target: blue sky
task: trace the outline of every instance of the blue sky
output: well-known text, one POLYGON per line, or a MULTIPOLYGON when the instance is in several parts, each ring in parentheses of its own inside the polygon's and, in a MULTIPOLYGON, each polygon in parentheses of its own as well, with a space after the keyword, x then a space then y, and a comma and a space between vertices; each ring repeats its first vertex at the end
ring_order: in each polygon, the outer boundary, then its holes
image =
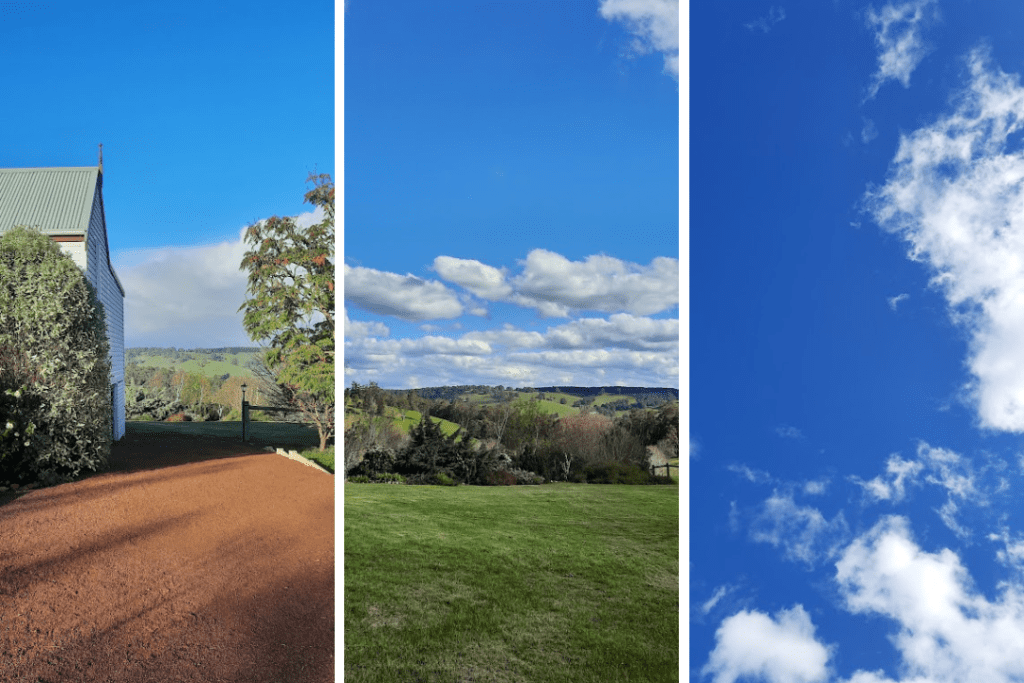
POLYGON ((235 312, 245 297, 245 276, 236 269, 244 251, 239 234, 245 225, 272 215, 299 215, 312 209, 303 203, 308 173, 335 172, 334 3, 318 1, 300 7, 278 2, 83 3, 6 2, 0 10, 4 39, 0 49, 0 88, 5 94, 0 121, 0 167, 92 166, 97 164, 97 144, 103 143, 105 210, 113 265, 126 290, 126 345, 193 347, 251 345, 235 312))
POLYGON ((1021 128, 1024 118, 1024 4, 945 0, 881 3, 807 0, 803 2, 693 3, 690 8, 690 538, 689 673, 693 679, 720 683, 1024 681, 1024 521, 1019 501, 1024 479, 1024 167, 1021 128))
POLYGON ((553 384, 679 386, 679 163, 678 6, 663 0, 584 2, 491 2, 403 3, 399 12, 392 5, 351 0, 345 14, 345 203, 344 207, 345 383, 374 381, 387 389, 464 384, 541 386, 553 384))

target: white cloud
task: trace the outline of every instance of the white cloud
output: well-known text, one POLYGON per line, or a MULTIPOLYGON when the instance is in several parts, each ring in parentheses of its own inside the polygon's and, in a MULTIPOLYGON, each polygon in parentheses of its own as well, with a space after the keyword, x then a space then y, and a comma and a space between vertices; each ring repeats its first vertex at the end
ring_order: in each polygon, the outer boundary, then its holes
POLYGON ((899 304, 903 301, 909 299, 909 294, 905 293, 902 293, 898 295, 887 299, 889 305, 892 310, 896 311, 899 304))
POLYGON ((744 465, 729 464, 726 468, 730 471, 740 475, 752 483, 768 483, 776 480, 770 475, 772 474, 762 470, 756 470, 744 465))
POLYGON ((758 611, 742 611, 724 620, 716 633, 716 645, 702 671, 704 675, 712 674, 714 683, 733 683, 738 680, 762 680, 771 683, 811 683, 827 680, 829 674, 827 666, 831 649, 815 639, 815 628, 802 605, 796 605, 791 609, 778 612, 775 619, 758 611))
POLYGON ((632 48, 637 54, 646 54, 652 51, 663 53, 665 62, 664 70, 678 80, 679 74, 679 0, 602 0, 599 10, 602 17, 609 21, 618 20, 623 21, 635 38, 632 48))
POLYGON ((505 275, 503 271, 475 260, 469 259, 462 259, 446 256, 439 256, 434 259, 433 269, 443 279, 456 284, 466 289, 481 298, 493 301, 502 300, 508 297, 512 293, 512 288, 505 280, 505 275))
POLYGON ((363 267, 351 267, 345 263, 344 272, 345 300, 365 310, 382 315, 390 315, 408 321, 454 318, 462 315, 464 309, 455 292, 436 281, 429 281, 410 275, 405 276, 363 267))
POLYGON ((622 313, 612 315, 608 318, 588 318, 576 320, 561 326, 550 328, 544 336, 547 344, 554 348, 574 348, 613 347, 641 350, 653 350, 657 349, 672 350, 678 348, 679 338, 679 327, 677 319, 655 319, 622 313))
POLYGON ((701 605, 700 610, 701 613, 706 616, 727 594, 733 590, 729 585, 723 585, 718 588, 712 596, 701 605))
POLYGON ((910 84, 910 75, 929 51, 920 34, 923 25, 938 15, 932 6, 935 0, 917 0, 897 5, 892 3, 887 4, 877 11, 871 6, 867 12, 867 24, 875 33, 874 37, 879 53, 879 69, 874 75, 865 101, 874 97, 883 83, 889 80, 899 80, 906 89, 910 84))
POLYGON ((1024 91, 1017 76, 1008 75, 991 66, 985 51, 973 51, 968 60, 972 79, 955 112, 902 138, 886 184, 867 193, 867 207, 882 228, 900 235, 910 244, 910 257, 925 262, 935 274, 931 283, 945 294, 953 319, 972 335, 968 363, 974 381, 969 387, 982 427, 1013 432, 1024 432, 1024 320, 1024 157, 1018 144, 1008 145, 1008 136, 1020 130, 1024 119, 1024 91))
POLYGON ((861 138, 863 143, 866 144, 870 142, 878 136, 878 131, 874 122, 870 119, 865 118, 863 121, 863 127, 861 133, 861 138))
POLYGON ((864 489, 866 495, 875 502, 885 500, 896 502, 901 502, 906 495, 906 483, 916 483, 915 478, 925 467, 921 462, 904 460, 899 454, 894 454, 889 457, 886 466, 886 476, 879 475, 869 481, 864 481, 854 475, 849 478, 864 489))
POLYGON ((783 438, 788 438, 798 440, 804 438, 801 430, 795 427, 787 425, 781 425, 775 429, 777 435, 783 438))
POLYGON ((774 25, 785 19, 786 16, 784 8, 772 6, 765 17, 761 17, 744 25, 747 29, 752 31, 757 30, 767 33, 774 27, 774 25))
POLYGON ((834 555, 840 544, 848 536, 848 526, 841 511, 830 522, 815 508, 797 505, 790 494, 775 493, 762 504, 760 512, 751 525, 750 538, 757 542, 764 542, 783 549, 784 557, 789 560, 802 562, 811 567, 815 566, 818 562, 834 555))
POLYGON ((826 493, 829 483, 830 483, 828 479, 822 479, 820 480, 810 480, 805 482, 803 486, 803 492, 808 495, 823 495, 826 493))
MULTIPOLYGON (((933 683, 959 683, 965 681, 984 681, 988 683, 1008 683, 1024 679, 1024 596, 1019 585, 1012 583, 1003 584, 1000 595, 993 601, 974 591, 971 578, 955 553, 947 549, 934 553, 925 552, 912 540, 907 518, 893 516, 885 518, 847 547, 836 565, 836 579, 847 609, 853 613, 882 615, 894 621, 899 630, 891 639, 901 656, 900 669, 903 680, 933 683)), ((884 680, 881 673, 858 672, 850 681, 864 682, 884 680)))
MULTIPOLYGON (((111 255, 112 264, 125 290, 124 315, 126 347, 148 346, 188 348, 209 348, 253 345, 242 325, 243 314, 237 311, 247 297, 247 272, 240 269, 243 255, 250 247, 243 240, 247 228, 242 227, 237 239, 199 246, 171 246, 134 250, 114 251, 111 255)), ((295 216, 297 226, 306 227, 323 220, 323 209, 318 209, 295 216)))
POLYGON ((388 328, 382 323, 373 321, 369 322, 357 321, 353 321, 348 317, 347 308, 344 312, 344 338, 349 339, 361 339, 367 337, 384 337, 389 336, 390 332, 388 328))
POLYGON ((544 317, 568 317, 570 311, 626 312, 635 315, 649 315, 671 309, 679 304, 679 283, 678 260, 665 257, 657 257, 647 266, 642 266, 604 255, 591 255, 581 262, 571 261, 556 253, 536 248, 528 254, 521 274, 512 279, 517 291, 514 300, 521 305, 535 307, 544 317))

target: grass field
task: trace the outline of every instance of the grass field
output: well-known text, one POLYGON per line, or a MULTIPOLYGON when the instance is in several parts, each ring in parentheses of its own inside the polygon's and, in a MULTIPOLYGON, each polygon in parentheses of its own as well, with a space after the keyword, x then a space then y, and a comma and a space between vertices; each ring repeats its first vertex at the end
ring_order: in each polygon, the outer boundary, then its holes
POLYGON ((679 550, 677 487, 554 484, 516 487, 448 487, 345 484, 345 680, 349 682, 428 681, 442 683, 470 681, 588 682, 678 680, 679 550))
POLYGON ((237 353, 235 354, 224 354, 226 361, 209 361, 202 365, 195 359, 177 362, 167 356, 146 356, 136 357, 135 362, 142 367, 163 368, 168 368, 173 370, 201 374, 209 378, 220 377, 226 374, 233 376, 250 377, 255 375, 246 365, 256 356, 252 353, 237 353), (231 363, 232 358, 237 364, 231 363))

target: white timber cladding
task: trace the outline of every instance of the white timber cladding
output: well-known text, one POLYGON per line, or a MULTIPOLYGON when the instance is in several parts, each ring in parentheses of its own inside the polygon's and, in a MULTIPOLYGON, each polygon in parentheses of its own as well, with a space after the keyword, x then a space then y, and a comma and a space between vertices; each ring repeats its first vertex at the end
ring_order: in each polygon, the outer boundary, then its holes
POLYGON ((86 276, 96 289, 98 296, 104 307, 111 365, 111 377, 113 404, 113 439, 118 440, 124 436, 125 428, 124 327, 123 302, 124 294, 109 261, 109 253, 101 190, 103 184, 101 179, 96 185, 85 243, 87 257, 86 276))

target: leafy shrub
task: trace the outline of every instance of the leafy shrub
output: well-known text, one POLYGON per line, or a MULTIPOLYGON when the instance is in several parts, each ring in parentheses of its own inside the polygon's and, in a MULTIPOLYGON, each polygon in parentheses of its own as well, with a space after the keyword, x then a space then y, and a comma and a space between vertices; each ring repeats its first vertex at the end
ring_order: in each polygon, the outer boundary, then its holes
POLYGON ((651 478, 649 483, 657 485, 678 485, 678 482, 670 476, 660 475, 653 475, 651 478))
POLYGON ((490 472, 486 476, 486 484, 492 486, 511 486, 517 484, 517 478, 512 472, 505 470, 495 470, 490 472))
POLYGON ((108 462, 112 440, 112 417, 109 351, 103 309, 94 289, 74 262, 50 238, 32 229, 14 228, 0 236, 0 343, 1 355, 20 358, 13 387, 8 385, 3 390, 22 388, 19 426, 12 434, 34 423, 33 439, 20 448, 18 469, 45 485, 68 481, 83 471, 100 471, 108 462))
POLYGON ((443 486, 456 486, 460 483, 447 474, 443 472, 438 472, 433 475, 433 480, 435 484, 443 486))
POLYGON ((543 444, 537 447, 527 446, 513 460, 513 469, 520 469, 537 473, 547 480, 571 480, 571 473, 581 469, 582 463, 576 462, 568 477, 565 475, 563 466, 564 460, 563 455, 556 444, 543 444))
POLYGON ((24 386, 13 389, 3 387, 7 383, 0 379, 0 436, 0 481, 23 482, 30 478, 30 464, 36 452, 41 449, 40 437, 37 433, 37 426, 32 420, 39 411, 41 400, 39 396, 28 392, 24 386))
POLYGON ((372 483, 369 477, 365 475, 357 475, 346 478, 349 483, 372 483))
POLYGON ((405 483, 405 478, 401 474, 390 472, 382 472, 384 473, 379 473, 373 476, 372 480, 377 483, 393 484, 400 484, 405 483))
POLYGON ((516 485, 538 485, 544 483, 544 478, 532 472, 519 469, 513 469, 510 473, 514 476, 516 485))
POLYGON ((591 464, 584 468, 583 473, 588 483, 605 484, 620 484, 641 485, 651 483, 652 475, 647 471, 632 463, 606 462, 591 464))
POLYGON ((388 473, 392 473, 396 459, 396 454, 392 449, 379 447, 375 447, 365 453, 362 461, 358 467, 359 471, 372 477, 378 474, 388 473))

